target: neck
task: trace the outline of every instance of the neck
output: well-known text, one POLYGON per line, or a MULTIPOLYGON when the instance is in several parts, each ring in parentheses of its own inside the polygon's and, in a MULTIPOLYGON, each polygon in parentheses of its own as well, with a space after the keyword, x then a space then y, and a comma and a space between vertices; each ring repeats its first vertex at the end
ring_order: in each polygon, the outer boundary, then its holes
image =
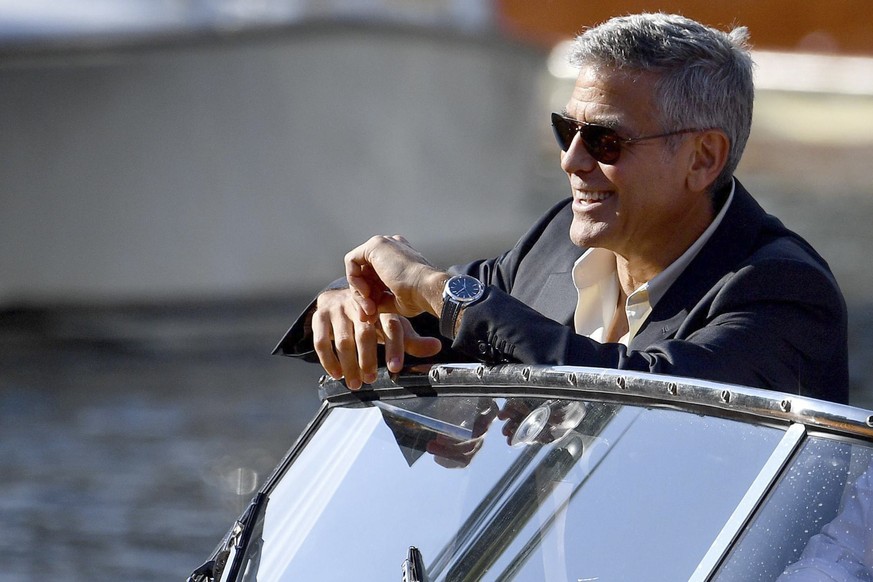
POLYGON ((645 283, 651 280, 663 271, 687 251, 690 246, 700 237, 715 217, 711 214, 704 220, 699 220, 695 223, 684 225, 676 229, 671 236, 657 244, 652 245, 647 249, 635 249, 636 252, 624 254, 616 253, 616 267, 619 280, 623 292, 628 296, 645 283))
POLYGON ((664 239, 648 245, 648 248, 636 247, 629 253, 621 253, 615 249, 617 272, 622 290, 627 296, 662 272, 682 255, 700 237, 713 221, 726 202, 733 187, 733 182, 702 200, 703 205, 688 211, 681 220, 676 221, 664 239))
POLYGON ((653 278, 664 269, 657 270, 633 268, 638 265, 633 265, 629 260, 620 255, 616 255, 616 270, 623 296, 629 296, 639 287, 653 278))

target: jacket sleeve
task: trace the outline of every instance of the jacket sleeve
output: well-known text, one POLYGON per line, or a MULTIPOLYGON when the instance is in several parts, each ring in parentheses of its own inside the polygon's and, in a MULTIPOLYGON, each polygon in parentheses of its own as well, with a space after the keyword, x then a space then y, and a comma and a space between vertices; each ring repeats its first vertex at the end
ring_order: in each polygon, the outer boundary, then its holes
POLYGON ((773 259, 750 264, 727 276, 698 305, 693 306, 676 333, 634 350, 620 344, 602 344, 575 333, 573 329, 548 319, 500 290, 490 288, 484 299, 466 309, 453 348, 487 362, 514 362, 551 365, 574 365, 643 371, 704 379, 774 389, 845 403, 848 393, 846 311, 842 296, 830 276, 815 265, 802 261, 773 259))
POLYGON ((311 317, 314 312, 318 295, 330 290, 349 288, 345 278, 341 278, 334 281, 318 293, 298 316, 294 322, 273 350, 271 355, 282 355, 299 358, 309 362, 318 362, 313 346, 311 328, 311 317))

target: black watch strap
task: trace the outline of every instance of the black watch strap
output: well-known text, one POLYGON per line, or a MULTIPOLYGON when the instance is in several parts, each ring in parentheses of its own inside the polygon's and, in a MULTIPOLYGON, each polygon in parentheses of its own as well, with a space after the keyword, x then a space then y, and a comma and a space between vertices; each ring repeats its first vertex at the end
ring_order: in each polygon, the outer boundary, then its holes
POLYGON ((439 324, 439 328, 440 334, 449 339, 454 339, 455 335, 455 329, 458 317, 460 313, 462 305, 458 302, 449 298, 444 298, 443 306, 440 317, 439 324))

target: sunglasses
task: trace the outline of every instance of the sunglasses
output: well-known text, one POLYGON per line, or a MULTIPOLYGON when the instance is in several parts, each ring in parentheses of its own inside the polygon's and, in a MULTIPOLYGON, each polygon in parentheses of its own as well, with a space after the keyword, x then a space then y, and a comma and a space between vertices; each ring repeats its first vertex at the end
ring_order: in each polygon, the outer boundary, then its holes
POLYGON ((622 138, 614 129, 604 126, 582 122, 564 116, 558 113, 552 113, 551 118, 554 135, 562 151, 568 151, 576 135, 580 135, 584 146, 588 153, 598 162, 612 166, 618 162, 623 146, 641 141, 700 131, 696 129, 685 129, 654 135, 631 138, 622 138))

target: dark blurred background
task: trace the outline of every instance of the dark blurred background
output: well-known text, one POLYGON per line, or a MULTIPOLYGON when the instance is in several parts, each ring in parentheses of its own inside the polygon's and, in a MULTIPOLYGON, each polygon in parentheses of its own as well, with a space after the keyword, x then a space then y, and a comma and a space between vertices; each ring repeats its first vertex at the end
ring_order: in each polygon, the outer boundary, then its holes
POLYGON ((873 6, 866 0, 823 3, 768 0, 720 5, 702 1, 610 2, 495 0, 92 0, 3 0, 0 4, 0 372, 0 580, 180 580, 203 561, 317 409, 318 367, 268 355, 289 324, 320 286, 342 273, 341 255, 374 233, 403 233, 428 256, 446 265, 507 249, 541 211, 568 194, 548 125, 548 112, 564 104, 574 78, 562 61, 567 37, 612 15, 645 10, 677 11, 723 29, 735 23, 749 26, 756 49, 758 96, 752 137, 737 175, 762 204, 810 240, 830 262, 849 300, 852 404, 873 409, 871 270, 866 267, 873 215, 873 40, 873 6))

